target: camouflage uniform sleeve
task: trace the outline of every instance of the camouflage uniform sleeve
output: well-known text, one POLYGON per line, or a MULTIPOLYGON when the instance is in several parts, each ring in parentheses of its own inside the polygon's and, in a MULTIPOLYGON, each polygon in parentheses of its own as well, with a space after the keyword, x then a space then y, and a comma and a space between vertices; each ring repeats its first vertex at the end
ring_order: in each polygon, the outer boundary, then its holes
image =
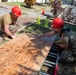
POLYGON ((65 33, 64 32, 61 38, 62 45, 63 43, 66 47, 67 48, 68 48, 70 39, 68 35, 65 33))

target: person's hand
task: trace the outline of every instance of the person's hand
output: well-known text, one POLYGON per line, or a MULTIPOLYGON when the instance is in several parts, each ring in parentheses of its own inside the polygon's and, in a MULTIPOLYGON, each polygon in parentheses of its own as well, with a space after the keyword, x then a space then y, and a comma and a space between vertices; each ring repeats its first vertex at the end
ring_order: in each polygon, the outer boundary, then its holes
POLYGON ((13 35, 12 38, 13 39, 17 37, 13 35))
POLYGON ((54 42, 54 45, 59 46, 60 43, 56 42, 54 42))

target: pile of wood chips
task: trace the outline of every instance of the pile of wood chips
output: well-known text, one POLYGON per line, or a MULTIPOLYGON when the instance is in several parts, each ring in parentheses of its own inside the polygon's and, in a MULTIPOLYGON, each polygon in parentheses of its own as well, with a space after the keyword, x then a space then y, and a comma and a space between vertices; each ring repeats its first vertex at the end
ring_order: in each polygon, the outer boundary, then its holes
POLYGON ((54 40, 55 40, 55 36, 51 37, 47 37, 40 39, 35 36, 28 36, 24 34, 19 35, 17 38, 16 38, 12 40, 1 46, 0 47, 0 75, 38 75, 39 69, 40 71, 41 66, 45 59, 52 45, 54 40))

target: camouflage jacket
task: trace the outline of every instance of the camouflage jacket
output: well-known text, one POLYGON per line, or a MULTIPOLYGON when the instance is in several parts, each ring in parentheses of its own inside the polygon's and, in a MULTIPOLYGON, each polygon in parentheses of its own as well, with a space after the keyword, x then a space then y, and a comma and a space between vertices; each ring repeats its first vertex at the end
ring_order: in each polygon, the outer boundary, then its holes
POLYGON ((62 38, 60 39, 62 43, 66 44, 68 47, 66 48, 72 52, 76 52, 76 37, 75 32, 74 32, 68 28, 63 28, 60 33, 59 36, 62 38))

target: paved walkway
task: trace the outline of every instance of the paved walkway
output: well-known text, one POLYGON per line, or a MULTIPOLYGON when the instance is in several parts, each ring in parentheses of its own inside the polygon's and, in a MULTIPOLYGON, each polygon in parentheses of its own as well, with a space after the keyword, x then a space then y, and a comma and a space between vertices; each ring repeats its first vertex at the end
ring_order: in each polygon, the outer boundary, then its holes
MULTIPOLYGON (((21 8, 23 15, 26 17, 35 18, 39 17, 37 16, 40 15, 41 19, 46 18, 46 16, 44 16, 41 14, 41 10, 40 12, 37 12, 33 9, 26 10, 22 9, 21 8)), ((0 7, 2 7, 8 9, 9 12, 10 10, 13 6, 5 4, 5 3, 0 2, 0 7)), ((50 14, 50 10, 51 9, 45 11, 46 14, 50 14)), ((5 13, 6 9, 4 12, 2 11, 0 12, 4 13, 5 13)))
MULTIPOLYGON (((37 12, 33 9, 26 10, 28 9, 24 10, 26 9, 21 9, 23 14, 27 17, 36 18, 37 18, 38 15, 40 15, 41 19, 46 17, 47 16, 43 16, 41 13, 41 11, 39 12, 37 12)), ((2 2, 0 2, 0 7, 3 7, 10 10, 13 6, 6 4, 2 2)), ((52 15, 50 11, 50 9, 46 9, 45 12, 45 14, 52 15)), ((66 7, 66 5, 63 5, 63 7, 66 7)), ((4 13, 6 12, 4 12, 2 11, 4 13)), ((1 12, 1 11, 0 11, 0 12, 1 12)))
POLYGON ((11 9, 13 6, 5 4, 6 3, 0 2, 0 7, 2 7, 6 8, 11 9))

